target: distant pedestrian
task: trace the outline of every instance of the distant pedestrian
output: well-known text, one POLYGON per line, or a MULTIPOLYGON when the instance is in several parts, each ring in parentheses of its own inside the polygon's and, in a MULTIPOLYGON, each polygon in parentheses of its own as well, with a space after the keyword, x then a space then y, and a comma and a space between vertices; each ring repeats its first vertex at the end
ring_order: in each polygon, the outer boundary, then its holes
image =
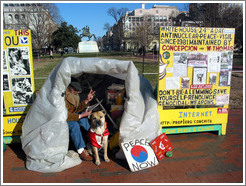
POLYGON ((142 54, 142 48, 138 48, 140 49, 138 50, 140 57, 142 54))
POLYGON ((50 59, 53 59, 53 52, 54 51, 50 50, 50 59))
POLYGON ((63 59, 64 55, 64 50, 62 50, 61 52, 61 56, 63 59))

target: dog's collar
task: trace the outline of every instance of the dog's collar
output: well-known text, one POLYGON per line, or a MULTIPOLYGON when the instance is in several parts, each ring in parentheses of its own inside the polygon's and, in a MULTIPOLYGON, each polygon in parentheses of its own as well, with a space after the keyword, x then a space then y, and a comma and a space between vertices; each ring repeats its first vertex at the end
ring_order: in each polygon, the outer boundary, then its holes
POLYGON ((107 122, 105 122, 106 126, 106 127, 103 133, 102 134, 98 134, 91 128, 90 127, 90 132, 93 133, 94 133, 98 136, 105 136, 109 135, 109 132, 107 126, 107 122))

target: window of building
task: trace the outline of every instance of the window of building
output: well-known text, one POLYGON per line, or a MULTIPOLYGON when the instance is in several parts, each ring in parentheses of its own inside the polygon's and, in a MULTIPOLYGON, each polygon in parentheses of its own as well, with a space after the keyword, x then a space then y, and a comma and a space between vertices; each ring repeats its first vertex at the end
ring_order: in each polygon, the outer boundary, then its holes
POLYGON ((23 13, 21 16, 21 19, 25 19, 25 15, 23 13))
POLYGON ((167 16, 163 16, 163 20, 166 21, 167 21, 167 16))
POLYGON ((13 18, 11 14, 9 14, 8 17, 9 23, 12 24, 13 22, 13 18))
POLYGON ((142 10, 140 10, 140 14, 142 14, 142 10))
POLYGON ((156 14, 158 14, 158 10, 156 10, 156 14))
POLYGON ((159 17, 160 21, 163 21, 163 17, 161 16, 159 17))
POLYGON ((19 15, 17 14, 15 14, 15 19, 19 19, 19 15))
POLYGON ((155 16, 155 21, 159 21, 159 16, 155 16))

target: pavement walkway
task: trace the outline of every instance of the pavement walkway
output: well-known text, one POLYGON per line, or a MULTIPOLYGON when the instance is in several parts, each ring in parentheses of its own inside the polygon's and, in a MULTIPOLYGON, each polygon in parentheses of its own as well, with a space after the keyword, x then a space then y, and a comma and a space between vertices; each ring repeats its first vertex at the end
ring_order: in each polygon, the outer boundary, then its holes
POLYGON ((8 145, 6 150, 3 154, 3 184, 8 183, 68 183, 72 184, 77 183, 155 183, 163 184, 174 183, 240 183, 245 184, 244 179, 244 163, 243 159, 244 155, 243 140, 243 110, 231 110, 229 114, 227 129, 227 134, 224 136, 218 136, 216 132, 208 132, 168 135, 168 137, 174 148, 172 157, 165 157, 157 166, 134 173, 130 171, 126 161, 119 161, 111 156, 111 163, 101 162, 101 166, 97 166, 93 163, 84 161, 79 165, 58 173, 43 173, 27 170, 25 167, 25 155, 21 148, 21 144, 14 144, 8 145))

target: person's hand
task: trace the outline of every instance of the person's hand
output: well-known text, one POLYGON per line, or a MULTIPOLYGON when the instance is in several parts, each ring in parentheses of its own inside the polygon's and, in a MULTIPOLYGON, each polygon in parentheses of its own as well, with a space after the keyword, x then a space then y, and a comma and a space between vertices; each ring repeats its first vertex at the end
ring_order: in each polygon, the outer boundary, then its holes
POLYGON ((96 92, 91 89, 88 95, 87 94, 87 99, 85 100, 85 104, 88 104, 93 98, 95 93, 96 92))
POLYGON ((85 111, 85 112, 79 115, 79 118, 87 117, 87 116, 91 115, 92 111, 85 111))

